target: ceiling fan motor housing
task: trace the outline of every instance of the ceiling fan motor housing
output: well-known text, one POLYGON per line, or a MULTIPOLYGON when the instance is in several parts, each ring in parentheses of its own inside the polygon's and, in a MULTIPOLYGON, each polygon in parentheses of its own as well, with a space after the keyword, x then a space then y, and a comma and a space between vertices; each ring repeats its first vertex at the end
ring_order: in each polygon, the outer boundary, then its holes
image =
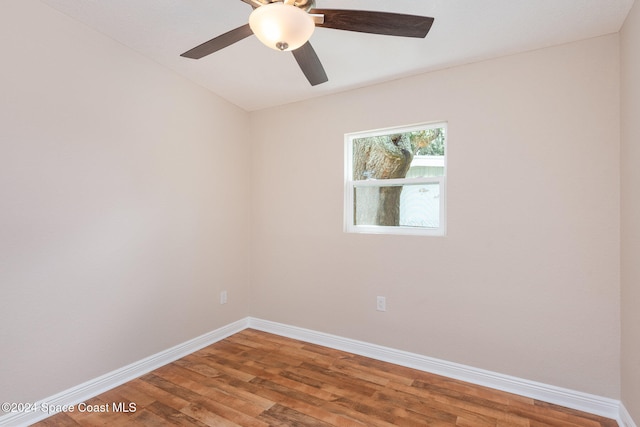
POLYGON ((287 0, 254 0, 257 2, 261 3, 265 5, 272 3, 276 3, 278 2, 290 4, 303 10, 308 11, 315 7, 315 0, 293 0, 295 1, 287 0))

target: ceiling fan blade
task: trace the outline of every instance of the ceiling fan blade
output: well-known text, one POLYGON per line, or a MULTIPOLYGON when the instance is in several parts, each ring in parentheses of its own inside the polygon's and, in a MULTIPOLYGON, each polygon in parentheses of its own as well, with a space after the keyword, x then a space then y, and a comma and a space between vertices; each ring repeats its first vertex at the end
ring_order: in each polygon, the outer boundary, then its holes
POLYGON ((324 23, 317 23, 316 26, 321 27, 367 33, 408 37, 425 38, 433 23, 434 19, 430 17, 383 12, 379 12, 356 10, 322 9, 313 9, 308 12, 314 14, 320 14, 324 15, 324 23))
POLYGON ((318 85, 328 81, 328 79, 324 69, 315 51, 309 42, 307 42, 299 48, 292 51, 295 58, 304 74, 312 86, 318 85))
POLYGON ((212 39, 180 55, 187 58, 198 59, 213 53, 239 41, 253 34, 252 30, 250 29, 249 24, 244 24, 246 25, 237 28, 212 39))

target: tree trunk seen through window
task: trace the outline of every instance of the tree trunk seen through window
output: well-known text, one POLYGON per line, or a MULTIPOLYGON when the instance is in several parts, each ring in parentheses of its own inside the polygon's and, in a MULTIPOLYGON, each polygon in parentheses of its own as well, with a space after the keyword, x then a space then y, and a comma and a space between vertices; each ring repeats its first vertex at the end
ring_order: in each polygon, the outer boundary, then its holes
MULTIPOLYGON (((377 136, 354 139, 353 144, 353 180, 375 179, 379 180, 388 179, 405 178, 415 154, 420 154, 429 144, 440 136, 439 128, 434 130, 377 136)), ((361 225, 400 226, 400 197, 402 190, 402 186, 388 186, 386 187, 358 187, 354 195, 355 217, 355 224, 361 225)))

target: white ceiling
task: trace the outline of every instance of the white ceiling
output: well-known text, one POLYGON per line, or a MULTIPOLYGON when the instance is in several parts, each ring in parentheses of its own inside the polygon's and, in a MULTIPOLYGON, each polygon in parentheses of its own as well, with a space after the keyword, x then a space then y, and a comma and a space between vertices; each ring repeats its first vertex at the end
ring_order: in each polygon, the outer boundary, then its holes
POLYGON ((309 85, 290 52, 278 52, 264 46, 253 36, 199 60, 181 58, 180 54, 218 35, 247 23, 252 7, 239 0, 40 0, 45 3, 207 88, 245 110, 250 111, 288 103, 452 66, 617 32, 621 27, 634 0, 316 0, 316 7, 330 9, 357 9, 403 13, 435 17, 435 22, 425 40, 365 34, 318 27, 310 40, 324 66, 330 82, 313 87, 309 85))

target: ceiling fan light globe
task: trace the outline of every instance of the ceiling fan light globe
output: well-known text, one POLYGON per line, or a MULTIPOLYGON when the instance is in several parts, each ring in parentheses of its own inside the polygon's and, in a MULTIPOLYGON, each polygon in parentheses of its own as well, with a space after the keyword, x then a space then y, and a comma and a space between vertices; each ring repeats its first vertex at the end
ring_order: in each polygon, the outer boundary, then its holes
POLYGON ((278 2, 279 3, 272 3, 258 7, 251 14, 249 20, 249 26, 258 39, 267 46, 275 50, 281 51, 285 50, 288 51, 297 49, 306 43, 312 35, 315 28, 315 24, 313 18, 305 11, 295 6, 278 2))

